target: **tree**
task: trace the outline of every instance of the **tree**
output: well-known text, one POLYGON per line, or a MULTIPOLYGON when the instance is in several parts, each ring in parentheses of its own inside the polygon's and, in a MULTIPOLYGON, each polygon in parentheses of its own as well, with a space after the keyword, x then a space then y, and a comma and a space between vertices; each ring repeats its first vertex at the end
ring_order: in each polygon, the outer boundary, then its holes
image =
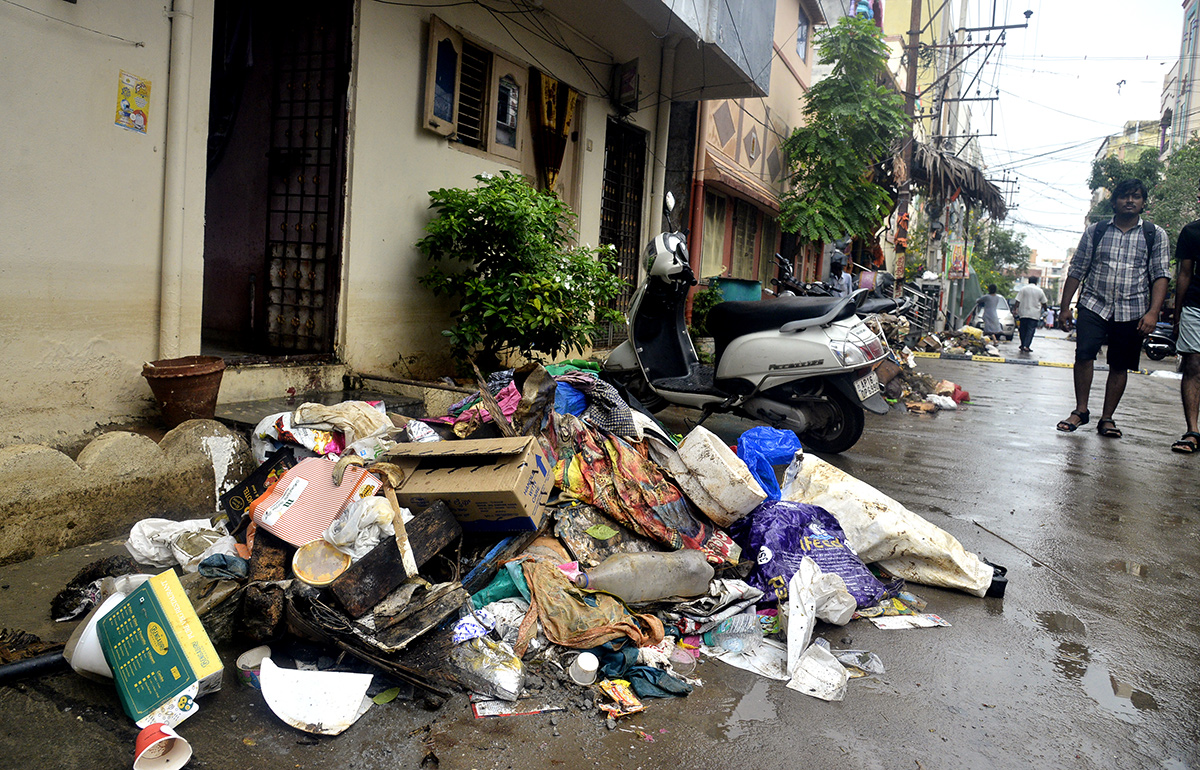
MULTIPOLYGON (((1153 147, 1147 147, 1131 160, 1124 160, 1114 155, 1094 159, 1088 187, 1094 192, 1101 188, 1111 191, 1121 181, 1132 178, 1139 179, 1145 183, 1151 199, 1155 198, 1157 188, 1163 176, 1163 165, 1153 147)), ((1112 213, 1111 202, 1107 199, 1103 199, 1096 204, 1089 213, 1089 221, 1100 221, 1110 218, 1112 213)))
POLYGON ((1146 216, 1164 229, 1173 241, 1184 225, 1200 217, 1200 206, 1197 202, 1197 186, 1200 181, 1200 139, 1193 138, 1169 157, 1165 173, 1162 180, 1154 190, 1146 216))
POLYGON ((989 221, 981 223, 976 233, 973 257, 971 263, 977 275, 980 285, 984 287, 990 284, 995 284, 1000 294, 1008 296, 1012 291, 1016 275, 1028 268, 1031 251, 1024 241, 1025 237, 1023 233, 1012 232, 1001 227, 997 223, 989 221))
POLYGON ((817 34, 817 49, 822 61, 833 65, 831 74, 810 88, 802 113, 805 125, 796 129, 784 142, 790 188, 783 196, 780 221, 783 228, 808 242, 829 241, 856 235, 871 237, 893 207, 893 200, 888 190, 875 183, 873 169, 892 152, 893 145, 908 125, 901 96, 878 83, 881 75, 887 71, 888 49, 878 29, 871 21, 849 16, 817 34))
POLYGON ((455 188, 430 191, 431 207, 438 213, 425 229, 428 234, 415 245, 434 265, 418 280, 436 295, 460 299, 460 305, 453 315, 454 328, 443 331, 455 356, 465 360, 480 355, 480 368, 495 369, 508 354, 519 354, 532 361, 589 346, 603 324, 621 321, 621 314, 607 307, 619 292, 623 281, 615 275, 615 250, 608 246, 596 250, 570 245, 575 235, 572 212, 555 194, 536 191, 520 175, 504 171, 497 176, 477 175, 478 186, 470 190, 455 188))

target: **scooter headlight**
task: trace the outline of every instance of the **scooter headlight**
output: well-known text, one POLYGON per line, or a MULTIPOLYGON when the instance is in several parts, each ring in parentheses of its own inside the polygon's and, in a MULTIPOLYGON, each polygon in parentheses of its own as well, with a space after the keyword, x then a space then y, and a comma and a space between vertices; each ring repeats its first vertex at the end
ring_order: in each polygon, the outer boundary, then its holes
POLYGON ((884 348, 877 335, 870 331, 865 325, 859 324, 850 330, 844 340, 830 340, 829 345, 830 350, 843 366, 850 367, 857 367, 871 363, 884 357, 885 353, 884 348))

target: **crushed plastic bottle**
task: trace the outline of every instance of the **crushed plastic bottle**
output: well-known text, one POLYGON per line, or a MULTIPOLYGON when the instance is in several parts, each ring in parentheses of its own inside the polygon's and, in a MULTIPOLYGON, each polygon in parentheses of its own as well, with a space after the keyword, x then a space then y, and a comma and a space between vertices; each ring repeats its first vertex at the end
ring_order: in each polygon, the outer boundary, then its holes
POLYGON ((575 584, 582 588, 610 593, 629 603, 652 601, 672 597, 690 597, 707 594, 715 571, 702 552, 693 548, 670 552, 617 553, 607 558, 592 570, 578 574, 575 584))
POLYGON ((703 634, 704 645, 720 647, 731 653, 754 652, 761 646, 763 634, 757 613, 752 608, 747 611, 723 620, 712 630, 703 634))

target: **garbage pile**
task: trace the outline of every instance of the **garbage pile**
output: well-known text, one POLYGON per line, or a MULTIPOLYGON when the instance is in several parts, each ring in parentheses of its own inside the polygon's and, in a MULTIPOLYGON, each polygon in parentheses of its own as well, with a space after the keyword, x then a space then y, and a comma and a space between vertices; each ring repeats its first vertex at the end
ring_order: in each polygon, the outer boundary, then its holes
POLYGON ((971 326, 964 326, 956 331, 946 330, 938 334, 925 334, 916 343, 916 349, 921 352, 944 353, 955 355, 983 355, 997 357, 1001 355, 995 343, 984 336, 981 329, 971 326))
MULTIPOLYGON (((831 701, 846 698, 848 679, 883 673, 885 663, 870 650, 836 650, 814 633, 819 623, 870 622, 884 629, 947 626, 908 585, 916 583, 1002 597, 1004 572, 963 549, 957 540, 868 485, 803 452, 795 433, 754 427, 731 448, 701 426, 677 441, 649 416, 631 408, 591 364, 577 363, 494 375, 444 416, 420 420, 388 414, 384 403, 348 402, 329 407, 311 404, 261 420, 251 439, 259 468, 221 497, 221 515, 197 521, 143 520, 128 535, 130 557, 89 566, 55 601, 56 618, 81 620, 65 654, 77 673, 112 680, 128 715, 144 730, 137 748, 186 762, 192 750, 176 730, 225 679, 214 643, 255 645, 235 660, 237 681, 260 690, 267 708, 298 730, 335 735, 406 690, 436 708, 457 689, 468 690, 475 716, 523 714, 572 707, 593 710, 611 726, 657 699, 685 697, 702 683, 694 669, 703 658, 713 658, 786 683, 801 693, 831 701), (298 641, 327 651, 315 665, 299 666, 298 641)), ((902 372, 887 383, 917 379, 902 372)))
POLYGON ((960 386, 948 380, 937 380, 916 370, 916 361, 911 352, 906 349, 899 355, 893 354, 879 363, 876 371, 884 397, 892 403, 903 403, 910 412, 931 413, 941 410, 957 410, 961 405, 970 401, 970 394, 960 386))

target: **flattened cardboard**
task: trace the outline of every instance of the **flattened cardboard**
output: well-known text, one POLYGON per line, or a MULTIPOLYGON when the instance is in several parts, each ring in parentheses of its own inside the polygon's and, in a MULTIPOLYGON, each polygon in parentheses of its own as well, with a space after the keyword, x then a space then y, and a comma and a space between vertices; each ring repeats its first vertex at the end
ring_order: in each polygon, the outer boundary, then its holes
POLYGON ((545 505, 553 486, 553 469, 534 437, 505 438, 401 444, 391 450, 386 458, 400 462, 416 461, 416 466, 395 494, 400 504, 415 509, 424 509, 438 500, 444 501, 466 531, 521 531, 539 529, 545 513, 545 505))

